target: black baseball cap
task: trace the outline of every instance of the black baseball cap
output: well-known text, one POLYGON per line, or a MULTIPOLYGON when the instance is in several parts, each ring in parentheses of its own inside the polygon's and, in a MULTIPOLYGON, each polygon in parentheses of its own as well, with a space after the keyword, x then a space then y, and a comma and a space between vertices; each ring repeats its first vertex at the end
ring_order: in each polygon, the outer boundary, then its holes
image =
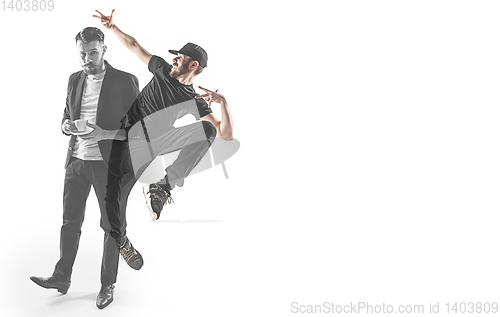
POLYGON ((201 46, 191 43, 187 43, 187 44, 183 46, 180 50, 169 50, 170 53, 177 55, 177 54, 181 54, 186 55, 199 62, 200 66, 204 68, 205 67, 207 66, 208 56, 206 52, 201 46))

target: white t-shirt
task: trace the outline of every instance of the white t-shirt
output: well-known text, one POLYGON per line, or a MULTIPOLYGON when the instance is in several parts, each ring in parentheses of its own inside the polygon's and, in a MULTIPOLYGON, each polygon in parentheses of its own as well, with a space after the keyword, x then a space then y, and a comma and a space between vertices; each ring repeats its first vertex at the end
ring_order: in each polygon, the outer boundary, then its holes
MULTIPOLYGON (((105 72, 95 75, 87 75, 84 86, 81 105, 80 119, 86 119, 90 123, 95 124, 96 122, 97 107, 101 88, 105 73, 105 72)), ((83 160, 103 160, 97 142, 89 140, 84 140, 78 136, 74 146, 73 156, 83 160)))

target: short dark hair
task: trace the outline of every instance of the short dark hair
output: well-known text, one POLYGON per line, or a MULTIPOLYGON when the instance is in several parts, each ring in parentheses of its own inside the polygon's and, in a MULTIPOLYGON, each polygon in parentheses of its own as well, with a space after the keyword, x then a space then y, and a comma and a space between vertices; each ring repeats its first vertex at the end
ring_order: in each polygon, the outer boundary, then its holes
POLYGON ((99 29, 95 27, 86 27, 78 33, 75 37, 75 41, 78 42, 79 40, 83 42, 84 43, 88 43, 96 40, 100 42, 104 42, 104 36, 103 32, 99 29))

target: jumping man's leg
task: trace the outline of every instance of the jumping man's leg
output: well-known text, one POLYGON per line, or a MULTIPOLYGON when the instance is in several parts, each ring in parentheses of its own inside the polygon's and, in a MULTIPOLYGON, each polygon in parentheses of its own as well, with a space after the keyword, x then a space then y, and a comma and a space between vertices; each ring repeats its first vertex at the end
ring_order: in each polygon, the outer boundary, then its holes
POLYGON ((170 191, 176 186, 183 186, 184 180, 204 156, 213 142, 217 133, 216 129, 212 123, 206 121, 202 121, 182 127, 170 130, 162 136, 152 139, 154 143, 153 146, 161 154, 169 153, 180 148, 181 150, 176 160, 166 170, 166 175, 158 182, 144 187, 144 192, 150 213, 153 220, 158 219, 165 203, 172 202, 170 191))

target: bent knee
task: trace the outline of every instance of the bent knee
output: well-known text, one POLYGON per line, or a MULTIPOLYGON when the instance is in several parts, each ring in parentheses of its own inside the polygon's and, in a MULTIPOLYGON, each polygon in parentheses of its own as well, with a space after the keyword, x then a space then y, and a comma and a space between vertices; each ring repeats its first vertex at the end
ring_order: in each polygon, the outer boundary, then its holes
POLYGON ((213 124, 211 122, 207 121, 202 121, 203 128, 206 136, 208 140, 209 140, 211 144, 217 135, 217 130, 213 124))

